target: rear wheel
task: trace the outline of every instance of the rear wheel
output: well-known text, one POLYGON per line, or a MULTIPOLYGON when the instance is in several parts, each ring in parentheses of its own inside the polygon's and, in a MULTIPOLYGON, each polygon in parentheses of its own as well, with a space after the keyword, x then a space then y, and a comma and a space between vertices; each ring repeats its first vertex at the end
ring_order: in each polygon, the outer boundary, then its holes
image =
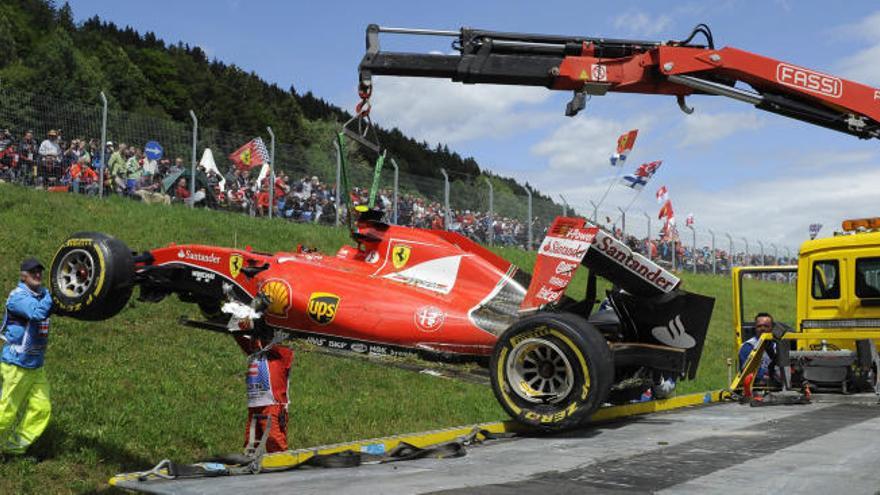
POLYGON ((84 320, 102 320, 112 317, 124 308, 132 294, 134 283, 134 264, 130 250, 123 242, 105 234, 90 232, 80 232, 73 235, 65 241, 56 253, 51 264, 50 281, 56 313, 62 315, 84 320))
POLYGON ((495 346, 490 366, 493 391, 504 409, 518 422, 545 430, 561 430, 574 427, 587 420, 606 399, 613 379, 613 364, 610 350, 604 337, 583 318, 572 314, 540 313, 517 322, 502 334, 495 346))

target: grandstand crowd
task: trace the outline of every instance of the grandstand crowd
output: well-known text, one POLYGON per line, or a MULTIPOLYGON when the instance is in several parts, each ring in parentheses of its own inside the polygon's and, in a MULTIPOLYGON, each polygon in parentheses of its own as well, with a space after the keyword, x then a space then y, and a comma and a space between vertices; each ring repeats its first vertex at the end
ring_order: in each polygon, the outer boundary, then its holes
MULTIPOLYGON (((41 141, 29 129, 17 138, 7 129, 0 130, 0 180, 51 191, 90 195, 114 194, 149 203, 171 204, 178 203, 239 212, 253 216, 267 216, 270 208, 269 179, 258 177, 259 168, 248 170, 231 167, 224 176, 215 168, 209 170, 199 164, 195 178, 181 157, 150 160, 143 147, 109 141, 104 144, 105 168, 101 161, 101 142, 97 139, 65 139, 58 130, 50 130, 41 141)), ((469 210, 451 210, 447 224, 443 206, 440 202, 411 194, 403 194, 398 199, 397 224, 420 228, 445 229, 460 233, 478 242, 507 246, 527 247, 528 225, 519 219, 469 210)), ((678 268, 707 273, 715 272, 727 273, 732 265, 784 264, 792 260, 736 252, 732 257, 727 251, 706 246, 694 249, 677 240, 640 238, 625 234, 608 219, 608 229, 635 250, 667 266, 671 265, 674 251, 678 268)), ((297 222, 334 224, 337 216, 334 185, 321 182, 317 176, 290 177, 287 173, 279 172, 274 181, 272 212, 274 216, 297 222)), ((383 210, 388 221, 393 220, 393 191, 383 188, 377 194, 376 207, 383 210)), ((356 187, 349 192, 352 204, 368 204, 369 190, 356 187)), ((539 243, 546 231, 546 224, 535 217, 532 221, 535 241, 539 243)))

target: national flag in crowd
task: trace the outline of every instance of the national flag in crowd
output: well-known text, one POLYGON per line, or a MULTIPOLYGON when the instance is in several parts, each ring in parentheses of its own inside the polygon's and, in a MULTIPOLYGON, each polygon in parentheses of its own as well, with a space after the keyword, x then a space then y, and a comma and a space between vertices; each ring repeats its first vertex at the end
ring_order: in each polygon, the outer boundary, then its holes
POLYGON ((668 198, 668 188, 664 185, 659 188, 658 189, 656 193, 656 197, 658 204, 661 204, 665 202, 668 198))
POLYGON ((612 166, 616 166, 618 162, 622 165, 625 160, 628 153, 632 150, 638 133, 637 128, 621 135, 618 139, 616 153, 611 156, 610 160, 612 166))
POLYGON ((269 159, 269 154, 265 145, 261 138, 257 137, 242 146, 228 157, 238 169, 245 170, 249 170, 259 165, 268 163, 269 159))
POLYGON ((686 226, 688 227, 692 227, 694 224, 694 215, 693 213, 689 213, 686 218, 686 226))
POLYGON ((635 171, 635 175, 639 177, 650 178, 656 173, 663 161, 658 160, 640 165, 635 171))
POLYGON ((640 190, 647 184, 649 177, 644 177, 632 174, 626 174, 621 179, 623 184, 626 186, 636 190, 640 190))
POLYGON ((645 186, 651 177, 655 174, 662 163, 662 161, 655 161, 640 165, 633 174, 628 174, 623 176, 622 179, 623 184, 633 189, 640 190, 645 186))
POLYGON ((811 240, 815 239, 821 229, 823 225, 819 223, 812 223, 814 224, 810 224, 809 229, 810 238, 811 240))
POLYGON ((666 201, 661 208, 658 215, 658 219, 667 218, 667 219, 674 218, 674 213, 672 205, 671 200, 666 200, 666 201))

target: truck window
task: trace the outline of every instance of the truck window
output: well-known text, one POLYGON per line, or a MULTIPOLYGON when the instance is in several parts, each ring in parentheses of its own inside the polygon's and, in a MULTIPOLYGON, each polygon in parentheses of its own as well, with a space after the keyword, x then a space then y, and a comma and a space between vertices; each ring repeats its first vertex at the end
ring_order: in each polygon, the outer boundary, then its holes
POLYGON ((812 295, 814 299, 836 299, 840 297, 839 276, 838 278, 839 265, 837 260, 825 260, 823 261, 816 261, 813 266, 812 295))
POLYGON ((875 257, 871 258, 860 258, 856 260, 855 292, 857 297, 862 298, 880 298, 880 258, 875 257))

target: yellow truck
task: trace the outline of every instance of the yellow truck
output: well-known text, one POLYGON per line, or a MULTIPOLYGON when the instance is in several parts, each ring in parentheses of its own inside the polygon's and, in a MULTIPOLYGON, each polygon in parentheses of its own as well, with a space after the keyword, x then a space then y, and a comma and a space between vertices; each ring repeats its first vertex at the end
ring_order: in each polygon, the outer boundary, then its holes
POLYGON ((761 278, 796 284, 795 322, 775 321, 773 332, 762 335, 748 358, 741 362, 738 355, 733 358, 739 369, 729 388, 734 391, 741 389, 745 378, 759 368, 765 352, 771 355, 778 380, 783 389, 807 387, 819 391, 834 390, 843 392, 870 391, 880 393, 877 377, 880 367, 877 346, 880 341, 880 217, 843 221, 843 230, 832 237, 805 241, 799 250, 797 266, 751 266, 734 268, 732 272, 733 322, 736 350, 755 335, 754 314, 746 314, 746 307, 758 312, 754 297, 750 300, 747 294, 745 278, 761 278))

